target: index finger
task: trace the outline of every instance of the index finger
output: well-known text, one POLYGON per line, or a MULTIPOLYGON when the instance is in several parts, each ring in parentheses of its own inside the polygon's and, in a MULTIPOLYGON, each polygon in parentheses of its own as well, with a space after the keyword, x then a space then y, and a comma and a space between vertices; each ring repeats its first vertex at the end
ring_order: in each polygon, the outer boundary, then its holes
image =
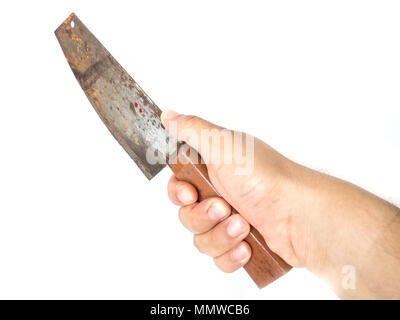
POLYGON ((198 200, 198 195, 196 190, 194 186, 189 183, 183 181, 179 181, 173 174, 168 183, 168 195, 170 200, 175 204, 181 206, 186 206, 194 203, 198 200))

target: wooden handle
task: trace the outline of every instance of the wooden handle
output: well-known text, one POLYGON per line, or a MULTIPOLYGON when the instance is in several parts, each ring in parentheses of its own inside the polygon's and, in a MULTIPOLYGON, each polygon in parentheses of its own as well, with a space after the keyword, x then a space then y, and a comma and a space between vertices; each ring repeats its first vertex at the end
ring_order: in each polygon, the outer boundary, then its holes
MULTIPOLYGON (((245 240, 250 246, 252 250, 252 254, 250 259, 244 267, 247 272, 260 289, 262 288, 281 276, 288 272, 292 268, 285 261, 269 249, 264 239, 261 235, 255 228, 251 226, 250 232, 245 240)), ((174 173, 178 180, 189 182, 196 187, 199 195, 199 201, 212 197, 221 197, 212 184, 209 179, 208 173, 206 165, 201 162, 201 158, 196 151, 184 143, 178 147, 177 155, 173 158, 169 158, 169 165, 174 173)), ((233 207, 231 214, 238 213, 233 207)))

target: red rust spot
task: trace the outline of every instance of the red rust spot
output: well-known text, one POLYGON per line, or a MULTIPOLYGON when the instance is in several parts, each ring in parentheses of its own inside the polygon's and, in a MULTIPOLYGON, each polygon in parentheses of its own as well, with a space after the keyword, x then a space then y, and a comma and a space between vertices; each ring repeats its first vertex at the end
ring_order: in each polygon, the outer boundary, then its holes
POLYGON ((140 114, 142 111, 142 109, 139 109, 140 114))
POLYGON ((77 46, 76 48, 78 53, 80 53, 82 45, 83 40, 75 34, 72 34, 71 38, 72 40, 77 42, 77 46))
POLYGON ((137 107, 138 107, 138 105, 135 101, 134 106, 137 107))

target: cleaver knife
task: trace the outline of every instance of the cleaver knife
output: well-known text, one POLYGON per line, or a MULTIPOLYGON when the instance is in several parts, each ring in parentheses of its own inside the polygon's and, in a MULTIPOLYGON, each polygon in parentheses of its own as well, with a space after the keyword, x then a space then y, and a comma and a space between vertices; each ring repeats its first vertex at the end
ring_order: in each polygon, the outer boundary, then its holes
MULTIPOLYGON (((206 165, 202 163, 200 155, 193 149, 183 142, 175 141, 162 126, 160 118, 162 112, 156 105, 77 17, 73 12, 56 30, 55 34, 66 58, 79 84, 97 113, 112 134, 138 166, 143 173, 149 180, 167 165, 171 168, 178 180, 182 180, 190 183, 196 187, 199 195, 199 201, 211 197, 221 197, 209 179, 206 165), (166 162, 158 161, 165 158, 166 162)), ((260 289, 288 272, 291 268, 285 261, 269 249, 261 234, 252 226, 250 232, 246 239, 252 250, 251 258, 244 267, 247 272, 260 289)), ((236 210, 232 207, 232 214, 237 214, 236 210)))

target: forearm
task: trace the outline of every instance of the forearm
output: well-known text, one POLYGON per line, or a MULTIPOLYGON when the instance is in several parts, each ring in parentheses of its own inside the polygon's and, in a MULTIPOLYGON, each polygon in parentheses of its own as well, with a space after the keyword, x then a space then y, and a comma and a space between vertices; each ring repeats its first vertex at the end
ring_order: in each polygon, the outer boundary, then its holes
POLYGON ((296 251, 304 256, 299 257, 309 270, 325 279, 331 284, 338 295, 343 298, 378 298, 387 299, 400 297, 400 210, 391 204, 356 186, 336 178, 296 165, 296 174, 293 175, 299 196, 299 211, 296 216, 299 222, 297 230, 293 230, 293 245, 296 251))

